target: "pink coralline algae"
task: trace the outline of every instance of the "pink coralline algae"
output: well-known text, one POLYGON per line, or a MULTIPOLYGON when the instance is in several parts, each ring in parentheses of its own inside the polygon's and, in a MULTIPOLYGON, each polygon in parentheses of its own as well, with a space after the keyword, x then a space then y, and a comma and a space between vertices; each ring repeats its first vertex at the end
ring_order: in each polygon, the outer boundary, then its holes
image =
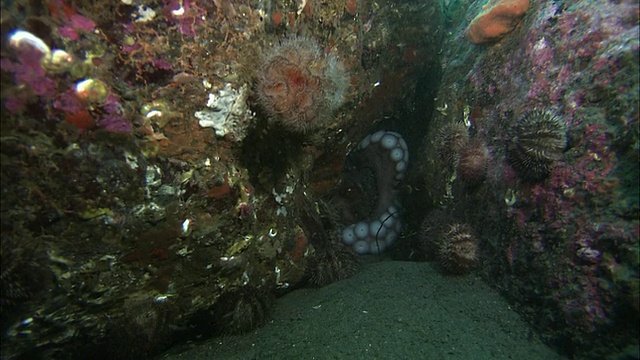
POLYGON ((157 59, 152 59, 151 62, 154 67, 158 69, 167 70, 171 70, 172 68, 172 64, 169 62, 165 60, 160 58, 155 58, 157 59))
POLYGON ((108 131, 113 132, 131 132, 131 123, 126 117, 124 109, 116 96, 110 93, 103 107, 105 114, 97 122, 98 125, 108 131))
POLYGON ((92 32, 95 28, 96 25, 94 21, 84 16, 77 14, 70 15, 67 23, 63 26, 58 29, 59 34, 63 37, 72 40, 78 40, 82 32, 92 32))
POLYGON ((76 113, 85 109, 86 107, 78 98, 75 94, 73 89, 71 89, 66 92, 61 94, 56 97, 52 104, 54 109, 67 113, 76 113))
MULTIPOLYGON (((45 54, 32 47, 22 47, 16 51, 16 57, 15 61, 5 58, 0 59, 0 66, 2 70, 13 74, 16 85, 25 85, 34 95, 49 98, 55 95, 57 89, 57 85, 52 79, 48 77, 46 71, 43 67, 41 62, 45 54)), ((10 111, 16 112, 21 111, 27 100, 14 96, 9 98, 5 104, 10 111)))
MULTIPOLYGON (((21 91, 16 94, 7 97, 4 104, 7 110, 13 113, 21 112, 27 103, 34 100, 34 95, 44 100, 50 101, 51 108, 60 112, 65 116, 74 115, 87 110, 89 106, 77 96, 72 87, 63 92, 59 92, 55 75, 48 74, 42 63, 45 54, 37 48, 30 46, 23 46, 15 49, 15 61, 4 57, 0 61, 2 71, 12 73, 17 87, 25 87, 26 91, 21 91)), ((96 106, 96 114, 102 115, 96 123, 107 131, 118 132, 131 132, 131 123, 127 120, 125 111, 115 94, 109 94, 101 106, 96 106)))
POLYGON ((166 0, 164 9, 168 19, 174 23, 180 33, 184 35, 194 37, 197 33, 197 27, 203 23, 203 16, 206 15, 205 10, 199 8, 194 0, 166 0))
MULTIPOLYGON (((519 207, 510 209, 509 215, 521 231, 522 236, 511 245, 512 249, 523 246, 552 259, 559 250, 563 255, 563 260, 556 259, 551 261, 569 263, 573 278, 569 279, 565 273, 549 274, 555 294, 554 299, 564 313, 567 324, 583 332, 593 332, 600 326, 610 323, 611 319, 608 309, 612 301, 610 288, 602 288, 608 280, 600 275, 605 267, 605 254, 638 241, 637 226, 619 220, 611 222, 608 208, 614 200, 613 191, 619 184, 613 176, 615 160, 615 154, 607 144, 609 140, 605 134, 605 127, 600 125, 585 125, 582 138, 577 143, 569 158, 571 166, 563 162, 553 169, 547 181, 523 186, 519 207), (584 210, 595 206, 602 208, 596 216, 584 210)), ((513 264, 515 260, 510 258, 508 263, 513 264)))

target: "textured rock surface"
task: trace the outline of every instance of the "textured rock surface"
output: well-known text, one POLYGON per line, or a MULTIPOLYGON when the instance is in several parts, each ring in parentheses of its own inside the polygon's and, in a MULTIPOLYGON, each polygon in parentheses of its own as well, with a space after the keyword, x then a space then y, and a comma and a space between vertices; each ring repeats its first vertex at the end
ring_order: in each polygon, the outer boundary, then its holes
MULTIPOLYGON (((349 255, 341 256, 331 228, 322 228, 331 212, 321 201, 340 179, 346 153, 352 143, 386 123, 405 121, 403 115, 391 115, 394 108, 412 103, 423 110, 431 105, 417 102, 413 95, 431 71, 439 69, 439 52, 443 31, 438 5, 358 1, 345 8, 345 1, 183 0, 127 2, 50 1, 44 9, 32 7, 28 0, 2 3, 4 45, 2 55, 1 162, 2 359, 26 358, 135 358, 149 357, 174 341, 250 330, 269 319, 271 299, 305 282, 308 276, 322 285, 352 275, 356 266, 349 255), (328 106, 312 109, 324 121, 307 134, 297 134, 270 120, 256 93, 260 60, 284 39, 299 35, 310 41, 319 55, 331 54, 325 65, 334 71, 313 72, 334 87, 320 89, 328 106), (70 56, 48 61, 43 67, 40 53, 61 49, 70 56), (10 38, 20 28, 35 36, 30 40, 10 38), (92 89, 77 89, 82 79, 91 79, 92 89), (45 52, 32 48, 44 44, 45 52)), ((301 85, 295 71, 287 76, 288 86, 301 85)))
MULTIPOLYGON (((466 15, 449 8, 451 31, 444 44, 443 76, 436 102, 438 108, 428 125, 420 173, 413 173, 414 189, 425 189, 419 203, 455 219, 472 225, 480 240, 482 271, 486 279, 512 301, 547 340, 565 354, 596 358, 605 353, 637 342, 638 332, 638 136, 638 5, 636 1, 596 2, 575 0, 571 1, 532 1, 519 27, 493 45, 473 46, 465 36, 468 21, 481 11, 479 3, 468 6, 466 15), (508 162, 506 154, 510 128, 524 113, 536 109, 553 111, 566 126, 568 146, 551 168, 548 178, 530 181, 521 178, 508 162), (429 155, 438 152, 438 133, 451 123, 467 124, 470 137, 486 142, 489 153, 486 178, 480 186, 470 187, 456 175, 451 164, 429 155)), ((456 2, 462 9, 466 2, 456 2)))
MULTIPOLYGON (((365 135, 379 129, 400 132, 412 151, 412 162, 398 195, 403 201, 406 231, 385 256, 415 260, 419 243, 438 244, 434 239, 410 239, 424 222, 431 228, 458 223, 469 227, 478 243, 474 251, 474 270, 503 293, 551 345, 568 355, 597 358, 638 341, 638 89, 638 1, 533 0, 518 26, 495 43, 474 45, 465 32, 485 3, 460 0, 437 2, 381 1, 239 1, 171 0, 133 7, 122 2, 50 1, 46 9, 33 9, 26 0, 3 3, 3 41, 20 27, 70 56, 47 60, 19 55, 23 46, 9 41, 2 53, 1 222, 2 357, 51 358, 150 356, 174 341, 246 331, 268 320, 273 297, 310 281, 323 284, 350 276, 355 266, 350 256, 342 256, 337 234, 342 227, 327 201, 340 181, 346 155, 365 135), (293 133, 270 119, 256 97, 257 65, 274 45, 293 34, 310 38, 342 64, 349 88, 345 104, 323 115, 323 125, 307 134, 293 133), (550 139, 567 139, 566 148, 542 141, 537 149, 553 149, 553 154, 532 154, 520 163, 525 168, 532 159, 548 159, 530 180, 510 165, 507 155, 518 119, 535 109, 552 113, 565 127, 536 130, 550 139), (195 113, 206 109, 210 115, 222 108, 211 128, 202 128, 195 113), (92 89, 77 89, 83 79, 94 79, 92 89), (227 121, 238 127, 226 132, 227 121)), ((288 77, 291 86, 300 78, 288 77)))

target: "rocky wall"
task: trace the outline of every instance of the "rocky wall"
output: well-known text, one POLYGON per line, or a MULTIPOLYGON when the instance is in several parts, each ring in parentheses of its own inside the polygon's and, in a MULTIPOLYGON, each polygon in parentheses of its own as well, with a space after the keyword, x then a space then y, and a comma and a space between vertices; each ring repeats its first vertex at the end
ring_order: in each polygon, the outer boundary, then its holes
POLYGON ((638 4, 634 1, 531 1, 481 2, 444 1, 449 26, 443 49, 443 74, 432 119, 428 123, 418 171, 414 172, 411 182, 421 196, 415 203, 430 213, 421 225, 422 245, 428 257, 438 258, 437 238, 453 235, 440 228, 464 223, 479 241, 479 268, 484 277, 514 303, 544 339, 565 354, 582 358, 601 358, 607 353, 632 349, 638 340, 638 240, 639 236, 638 165, 638 4))
POLYGON ((412 97, 416 88, 429 91, 420 81, 438 68, 443 16, 438 4, 355 0, 325 1, 202 1, 198 0, 84 1, 53 0, 38 8, 28 1, 2 2, 1 215, 2 249, 2 358, 147 358, 174 342, 250 330, 268 320, 273 298, 297 286, 326 284, 353 274, 356 262, 335 237, 339 224, 325 198, 340 181, 345 155, 367 132, 403 120, 392 113, 396 107, 414 103, 420 110, 431 106, 412 97))

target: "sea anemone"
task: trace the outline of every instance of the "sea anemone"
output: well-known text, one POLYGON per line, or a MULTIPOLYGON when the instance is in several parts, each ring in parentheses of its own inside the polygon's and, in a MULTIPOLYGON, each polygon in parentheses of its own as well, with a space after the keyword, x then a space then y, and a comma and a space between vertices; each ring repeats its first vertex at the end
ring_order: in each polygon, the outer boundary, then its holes
POLYGON ((437 257, 442 268, 445 272, 453 274, 465 274, 471 271, 477 266, 478 258, 478 244, 470 226, 466 224, 455 223, 448 226, 441 234, 437 241, 437 257))
POLYGON ((333 112, 344 103, 349 84, 349 79, 342 65, 333 54, 325 55, 321 48, 314 40, 304 37, 296 37, 284 40, 265 55, 259 68, 258 80, 256 90, 261 105, 272 119, 279 122, 291 131, 303 133, 318 129, 328 124, 332 118, 333 112))
POLYGON ((522 179, 528 181, 536 182, 546 179, 556 162, 561 158, 567 143, 566 129, 563 121, 552 113, 544 110, 534 110, 524 114, 520 120, 513 124, 509 132, 509 138, 507 144, 507 159, 522 179))

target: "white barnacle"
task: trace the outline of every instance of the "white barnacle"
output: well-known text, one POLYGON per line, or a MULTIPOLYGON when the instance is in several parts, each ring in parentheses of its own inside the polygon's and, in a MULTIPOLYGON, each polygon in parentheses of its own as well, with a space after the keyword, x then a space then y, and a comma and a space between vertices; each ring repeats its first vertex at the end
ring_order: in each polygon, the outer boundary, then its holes
POLYGON ((32 47, 34 49, 38 50, 46 56, 50 56, 51 52, 49 47, 43 40, 31 33, 23 30, 17 30, 9 36, 9 45, 16 49, 20 49, 26 46, 32 47))
POLYGON ((42 64, 45 69, 51 72, 60 73, 70 69, 74 62, 73 56, 65 51, 60 49, 53 50, 49 56, 45 56, 42 61, 42 64))
POLYGON ((446 103, 445 102, 442 106, 436 107, 436 110, 443 115, 447 115, 448 104, 446 103))
POLYGON ((170 295, 158 295, 154 300, 155 303, 163 303, 167 301, 170 295))
POLYGON ((470 128, 472 124, 471 122, 470 113, 470 107, 468 104, 464 106, 463 113, 463 122, 467 128, 470 128))
POLYGON ((304 9, 307 5, 308 0, 302 0, 298 6, 297 15, 300 15, 304 10, 304 9))
POLYGON ((190 223, 190 219, 185 219, 183 223, 182 224, 182 233, 185 234, 188 232, 190 223))
POLYGON ((137 12, 138 12, 137 16, 132 14, 132 18, 134 18, 134 22, 146 22, 150 21, 154 19, 156 15, 156 12, 151 8, 144 5, 138 5, 137 12))
POLYGON ((146 113, 145 117, 147 118, 158 117, 162 117, 163 113, 161 111, 157 110, 152 110, 147 113, 146 113))
POLYGON ((515 191, 512 189, 508 189, 505 194, 504 200, 506 205, 511 207, 512 206, 516 203, 517 199, 517 197, 515 191))
POLYGON ((182 1, 179 2, 179 6, 177 9, 173 9, 171 12, 173 16, 179 17, 183 16, 185 12, 185 9, 182 1))

